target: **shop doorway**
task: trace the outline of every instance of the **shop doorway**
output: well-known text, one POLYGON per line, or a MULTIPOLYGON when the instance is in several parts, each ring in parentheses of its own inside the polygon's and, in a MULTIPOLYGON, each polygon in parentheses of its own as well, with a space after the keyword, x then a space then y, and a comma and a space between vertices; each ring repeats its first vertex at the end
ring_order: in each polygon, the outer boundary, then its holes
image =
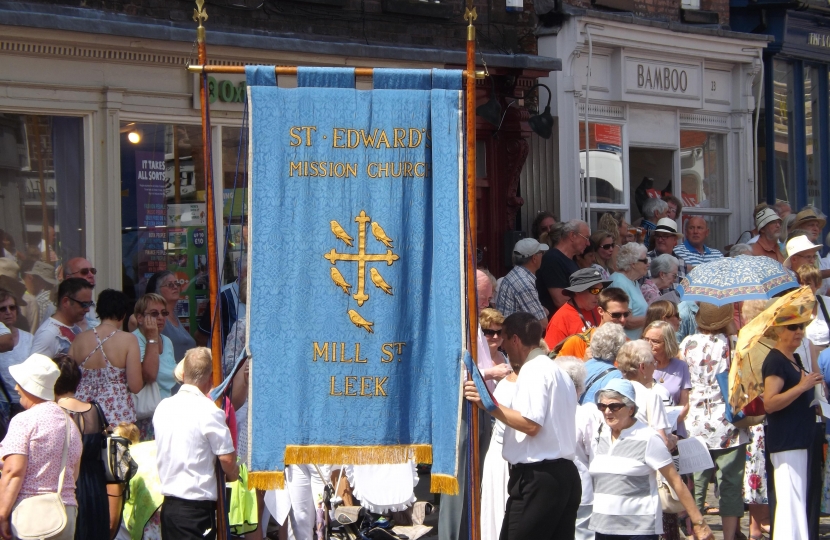
POLYGON ((629 148, 629 163, 630 201, 630 222, 637 225, 642 217, 642 206, 646 199, 657 195, 663 192, 671 192, 673 171, 674 151, 670 150, 645 148, 629 148))

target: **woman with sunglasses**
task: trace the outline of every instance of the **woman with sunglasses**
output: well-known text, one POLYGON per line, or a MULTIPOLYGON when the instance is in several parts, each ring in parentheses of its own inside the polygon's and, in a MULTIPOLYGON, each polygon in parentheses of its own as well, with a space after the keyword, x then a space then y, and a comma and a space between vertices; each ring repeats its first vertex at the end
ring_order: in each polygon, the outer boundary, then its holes
POLYGON ((592 249, 595 253, 595 259, 593 267, 601 272, 602 277, 606 280, 610 279, 611 274, 616 270, 616 265, 615 261, 619 246, 615 243, 614 236, 610 232, 603 230, 599 230, 590 235, 592 249))
POLYGON ((81 367, 81 379, 75 392, 75 397, 81 401, 99 403, 108 425, 117 425, 122 422, 135 423, 135 410, 131 393, 138 393, 144 387, 138 342, 134 336, 121 330, 124 320, 129 312, 129 298, 122 292, 107 288, 99 294, 96 311, 101 321, 99 326, 81 333, 74 339, 68 355, 81 367))
POLYGON ((594 502, 588 529, 595 531, 595 540, 655 540, 663 533, 661 504, 658 493, 657 472, 673 490, 692 521, 696 539, 705 540, 713 538, 712 533, 674 466, 671 455, 656 431, 637 419, 638 406, 635 401, 635 391, 630 381, 615 378, 598 392, 595 401, 604 420, 594 436, 595 448, 589 471, 593 479, 594 502))
POLYGON ((19 402, 19 396, 14 390, 16 383, 9 371, 9 367, 23 363, 30 354, 33 342, 33 335, 16 327, 19 311, 16 298, 8 291, 0 288, 0 320, 11 332, 14 348, 7 352, 0 353, 0 377, 5 390, 0 396, 0 407, 5 408, 5 417, 9 419, 11 414, 22 411, 19 402), (11 397, 11 403, 7 399, 11 397))
MULTIPOLYGON (((142 296, 135 305, 134 312, 138 326, 136 330, 132 332, 138 339, 142 369, 142 373, 145 384, 157 383, 160 397, 164 399, 171 396, 172 389, 176 382, 174 375, 176 364, 171 340, 162 334, 169 313, 167 309, 167 302, 164 297, 154 293, 150 293, 142 296)), ((154 440, 152 414, 145 418, 140 418, 135 422, 141 433, 141 441, 154 440)))
MULTIPOLYGON (((508 463, 502 456, 502 447, 505 425, 496 419, 493 426, 488 450, 485 456, 482 472, 481 518, 481 540, 498 540, 501 529, 507 498, 507 484, 509 477, 508 463)), ((498 365, 507 361, 507 357, 499 349, 503 341, 502 328, 504 317, 499 311, 491 308, 484 308, 479 315, 479 321, 487 342, 493 362, 498 365)), ((512 372, 498 382, 493 395, 499 403, 509 407, 515 394, 516 382, 520 365, 515 365, 512 372)))
POLYGON ((629 308, 632 314, 627 320, 625 325, 626 335, 632 340, 640 338, 648 305, 639 287, 638 280, 646 275, 649 267, 646 248, 642 244, 634 243, 628 243, 621 248, 617 259, 617 271, 611 276, 612 282, 611 286, 620 288, 629 295, 629 308))
MULTIPOLYGON (((171 271, 165 270, 152 275, 147 283, 146 293, 156 293, 165 299, 168 314, 161 334, 169 338, 173 347, 174 357, 177 363, 183 359, 186 352, 197 345, 195 340, 180 322, 176 314, 176 305, 180 297, 180 286, 175 274, 171 271)), ((136 317, 132 316, 129 324, 131 330, 135 330, 137 326, 136 317)))
POLYGON ((822 481, 820 475, 810 471, 821 471, 816 467, 810 467, 810 449, 813 445, 816 428, 816 413, 810 403, 814 400, 815 387, 823 383, 823 378, 820 372, 807 373, 801 359, 795 352, 804 338, 804 329, 813 317, 810 312, 785 313, 788 307, 782 307, 771 321, 771 327, 764 336, 775 339, 775 345, 763 362, 762 371, 764 386, 763 397, 767 423, 766 438, 766 450, 773 469, 775 504, 772 508, 773 516, 773 540, 792 539, 809 539, 811 531, 818 531, 819 512, 808 512, 808 492, 822 481))

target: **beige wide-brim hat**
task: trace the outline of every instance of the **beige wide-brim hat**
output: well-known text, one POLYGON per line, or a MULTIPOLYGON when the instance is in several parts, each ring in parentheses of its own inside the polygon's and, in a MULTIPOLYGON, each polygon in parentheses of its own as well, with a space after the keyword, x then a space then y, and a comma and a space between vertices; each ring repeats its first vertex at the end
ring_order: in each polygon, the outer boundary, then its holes
POLYGON ((8 367, 9 373, 21 389, 34 396, 47 401, 53 401, 55 396, 54 391, 55 383, 59 377, 60 372, 53 360, 42 354, 36 353, 29 356, 23 363, 8 367))
POLYGON ((722 329, 728 326, 733 320, 734 307, 731 303, 719 307, 709 303, 704 302, 700 302, 698 313, 696 315, 696 322, 699 329, 710 332, 714 332, 722 329))

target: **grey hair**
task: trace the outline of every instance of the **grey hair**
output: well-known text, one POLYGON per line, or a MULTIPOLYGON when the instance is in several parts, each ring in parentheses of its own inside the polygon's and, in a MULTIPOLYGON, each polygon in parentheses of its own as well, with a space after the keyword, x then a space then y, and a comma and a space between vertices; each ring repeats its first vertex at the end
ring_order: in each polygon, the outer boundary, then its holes
POLYGON ((609 361, 615 360, 620 349, 625 344, 627 337, 621 324, 608 323, 602 325, 595 330, 591 339, 590 347, 593 358, 609 361))
POLYGON ((532 259, 535 254, 530 256, 526 256, 513 252, 512 256, 512 260, 513 266, 522 266, 532 259))
POLYGON ((679 260, 671 254, 663 254, 652 259, 650 266, 651 277, 659 276, 660 273, 669 273, 672 267, 679 267, 679 260))
POLYGON ((638 260, 644 258, 646 255, 647 251, 644 245, 634 242, 629 242, 620 248, 617 258, 617 267, 618 271, 623 272, 630 270, 638 260))
POLYGON ((637 339, 624 344, 619 351, 616 359, 616 363, 618 368, 626 378, 637 373, 639 369, 639 364, 647 364, 654 363, 655 361, 650 344, 643 340, 637 339))
POLYGON ((646 219, 650 220, 654 218, 655 214, 661 214, 668 211, 668 203, 660 198, 648 198, 643 205, 643 213, 646 219))
POLYGON ((637 413, 638 409, 636 403, 631 400, 627 397, 614 390, 608 389, 602 389, 597 392, 596 397, 597 402, 601 399, 607 398, 610 399, 615 399, 620 401, 628 408, 632 409, 635 414, 637 413))
POLYGON ((752 255, 752 247, 748 244, 743 243, 739 243, 732 246, 732 247, 729 251, 728 257, 736 257, 740 255, 752 255))
POLYGON ((584 361, 572 356, 560 356, 555 359, 555 363, 568 375, 573 382, 577 392, 580 396, 584 393, 587 373, 584 361))

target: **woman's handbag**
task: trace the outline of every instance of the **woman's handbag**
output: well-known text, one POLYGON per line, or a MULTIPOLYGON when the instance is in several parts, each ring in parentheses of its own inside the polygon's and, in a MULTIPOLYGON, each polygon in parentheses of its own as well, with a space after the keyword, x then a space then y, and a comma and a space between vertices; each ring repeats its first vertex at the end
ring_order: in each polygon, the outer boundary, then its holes
POLYGON ((658 494, 663 512, 671 514, 677 514, 685 511, 685 508, 679 500, 676 492, 659 472, 657 472, 657 476, 658 494))
POLYGON ((100 424, 103 428, 103 436, 101 457, 104 469, 106 484, 127 484, 137 472, 138 466, 131 456, 129 448, 131 443, 128 439, 113 434, 109 428, 108 423, 103 412, 98 404, 93 402, 99 415, 100 424))
POLYGON ((149 384, 145 384, 144 388, 137 394, 132 394, 136 416, 137 420, 152 418, 155 410, 161 400, 158 382, 153 382, 149 384))
POLYGON ((61 493, 65 475, 68 450, 70 442, 70 423, 68 415, 65 414, 65 429, 66 435, 62 454, 60 475, 56 493, 48 493, 27 498, 22 500, 14 506, 11 518, 11 525, 14 536, 21 540, 36 540, 53 536, 61 532, 67 526, 67 517, 65 508, 61 498, 61 493))

